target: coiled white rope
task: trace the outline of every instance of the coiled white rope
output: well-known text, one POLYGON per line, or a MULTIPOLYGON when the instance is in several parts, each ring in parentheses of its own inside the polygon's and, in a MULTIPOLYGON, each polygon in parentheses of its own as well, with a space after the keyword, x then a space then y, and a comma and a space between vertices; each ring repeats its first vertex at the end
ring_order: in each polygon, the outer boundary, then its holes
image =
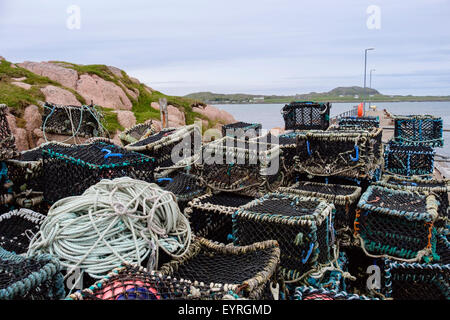
POLYGON ((81 196, 74 196, 62 199, 55 203, 50 209, 47 216, 40 229, 29 245, 28 256, 38 252, 44 252, 58 257, 62 265, 68 269, 66 277, 78 269, 89 274, 92 278, 101 278, 113 269, 125 262, 139 264, 150 255, 147 267, 150 271, 157 265, 158 255, 158 247, 173 257, 180 257, 184 255, 190 246, 191 238, 191 230, 188 220, 179 210, 175 197, 172 193, 162 190, 158 185, 125 177, 112 180, 103 180, 87 189, 81 196))

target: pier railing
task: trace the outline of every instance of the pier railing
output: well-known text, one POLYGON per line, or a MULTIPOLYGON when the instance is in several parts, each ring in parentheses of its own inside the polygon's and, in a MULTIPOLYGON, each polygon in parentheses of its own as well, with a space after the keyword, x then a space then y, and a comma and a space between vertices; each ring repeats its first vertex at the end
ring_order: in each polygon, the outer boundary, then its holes
POLYGON ((352 109, 342 113, 336 116, 335 116, 330 119, 331 123, 335 124, 339 118, 345 117, 356 116, 358 115, 358 107, 356 106, 355 105, 352 109))

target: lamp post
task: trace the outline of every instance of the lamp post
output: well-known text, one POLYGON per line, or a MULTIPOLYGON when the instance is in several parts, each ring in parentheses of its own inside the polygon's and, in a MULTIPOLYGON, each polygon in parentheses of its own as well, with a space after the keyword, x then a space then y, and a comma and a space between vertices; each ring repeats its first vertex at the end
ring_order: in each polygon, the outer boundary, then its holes
MULTIPOLYGON (((372 86, 372 72, 377 70, 375 69, 370 69, 369 82, 369 87, 371 90, 372 86)), ((369 97, 369 109, 371 105, 371 100, 369 97)))
POLYGON ((376 48, 366 48, 365 51, 365 57, 364 74, 364 90, 363 94, 364 96, 363 105, 363 109, 365 113, 365 109, 366 91, 366 80, 367 62, 367 53, 369 50, 373 50, 376 48))

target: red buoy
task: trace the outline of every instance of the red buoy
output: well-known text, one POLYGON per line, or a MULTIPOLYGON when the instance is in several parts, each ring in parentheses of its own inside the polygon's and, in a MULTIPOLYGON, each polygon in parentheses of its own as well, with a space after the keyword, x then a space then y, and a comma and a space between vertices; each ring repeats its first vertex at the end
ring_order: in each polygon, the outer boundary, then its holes
POLYGON ((358 106, 358 117, 363 117, 364 114, 363 103, 360 103, 358 106))

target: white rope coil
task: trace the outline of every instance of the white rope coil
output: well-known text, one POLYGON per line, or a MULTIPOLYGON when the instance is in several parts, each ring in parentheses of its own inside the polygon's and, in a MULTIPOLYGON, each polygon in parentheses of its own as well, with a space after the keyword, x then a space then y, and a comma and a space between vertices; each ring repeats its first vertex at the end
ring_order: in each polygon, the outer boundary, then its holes
POLYGON ((179 210, 175 197, 172 193, 162 190, 158 185, 125 177, 112 180, 102 180, 88 189, 80 196, 75 196, 62 199, 55 203, 50 209, 47 217, 41 226, 39 233, 33 238, 28 251, 28 256, 37 252, 45 252, 58 257, 62 265, 68 269, 66 277, 77 269, 87 273, 94 278, 101 278, 113 269, 125 262, 139 264, 150 255, 147 267, 150 271, 157 265, 158 253, 158 247, 173 257, 182 257, 188 249, 191 241, 191 232, 188 220, 179 210))

